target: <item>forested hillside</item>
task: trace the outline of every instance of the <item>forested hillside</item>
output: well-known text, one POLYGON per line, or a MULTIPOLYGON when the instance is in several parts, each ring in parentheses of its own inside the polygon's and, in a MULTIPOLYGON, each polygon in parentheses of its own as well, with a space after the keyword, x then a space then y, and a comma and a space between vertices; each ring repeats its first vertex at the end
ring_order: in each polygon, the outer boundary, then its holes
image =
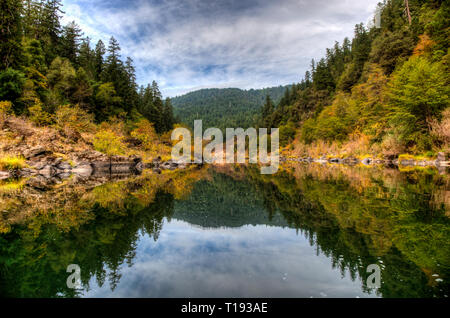
POLYGON ((450 143, 449 69, 450 9, 449 0, 389 0, 380 5, 381 27, 366 27, 362 24, 356 26, 353 40, 346 39, 326 50, 326 56, 318 61, 312 61, 311 70, 306 73, 303 81, 293 86, 286 97, 276 107, 268 100, 259 119, 263 126, 280 127, 283 145, 295 140, 290 148, 295 154, 315 156, 330 154, 339 155, 370 155, 396 156, 402 153, 425 154, 430 157, 439 151, 448 152, 450 143))
POLYGON ((106 44, 101 40, 94 44, 89 37, 84 37, 82 31, 75 22, 65 25, 61 25, 63 10, 61 0, 2 0, 0 6, 0 126, 5 132, 4 140, 1 140, 0 157, 11 158, 18 155, 12 147, 21 147, 21 140, 25 140, 16 124, 24 121, 37 127, 47 127, 55 130, 70 143, 82 141, 87 145, 93 145, 96 150, 112 155, 130 153, 126 148, 125 141, 134 138, 133 145, 140 145, 142 150, 155 150, 162 136, 168 139, 166 132, 172 130, 174 123, 172 107, 169 97, 164 100, 156 82, 138 88, 133 60, 121 56, 121 49, 117 40, 112 36, 106 44))
POLYGON ((125 121, 135 122, 143 118, 148 119, 159 133, 171 130, 173 123, 173 118, 170 100, 163 101, 156 82, 139 88, 136 83, 135 69, 131 58, 122 58, 118 41, 112 36, 107 44, 100 40, 94 45, 88 37, 84 37, 81 29, 73 22, 63 26, 60 21, 63 11, 61 0, 6 0, 1 2, 0 21, 1 40, 0 45, 0 100, 4 108, 8 107, 16 115, 25 115, 38 125, 54 124, 58 113, 63 105, 71 105, 64 111, 81 111, 92 116, 96 123, 109 120, 112 116, 125 121))
POLYGON ((223 130, 228 127, 232 128, 237 127, 247 128, 255 125, 262 106, 268 94, 274 101, 279 102, 286 90, 290 86, 279 86, 270 88, 260 89, 242 90, 237 88, 215 89, 204 89, 192 92, 172 99, 175 114, 181 122, 192 128, 195 119, 202 119, 204 127, 216 127, 223 130))

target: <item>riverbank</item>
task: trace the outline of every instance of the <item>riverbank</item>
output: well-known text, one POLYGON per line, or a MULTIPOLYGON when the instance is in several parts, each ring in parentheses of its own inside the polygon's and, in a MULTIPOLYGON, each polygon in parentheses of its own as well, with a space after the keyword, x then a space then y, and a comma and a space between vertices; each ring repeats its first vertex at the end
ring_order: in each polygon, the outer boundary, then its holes
POLYGON ((121 124, 111 124, 106 131, 111 132, 111 136, 97 135, 101 128, 80 133, 72 133, 53 127, 41 127, 31 123, 28 119, 11 115, 5 117, 1 123, 0 136, 0 180, 15 178, 25 178, 34 177, 43 181, 62 180, 66 179, 73 175, 85 177, 106 175, 110 176, 139 174, 145 169, 152 169, 156 173, 160 173, 164 170, 184 169, 187 165, 180 165, 170 160, 170 143, 161 137, 154 136, 151 147, 137 138, 132 137, 121 124), (110 149, 115 149, 114 153, 110 149))
POLYGON ((319 158, 306 157, 284 156, 280 157, 280 162, 296 162, 309 163, 332 164, 356 165, 361 164, 366 166, 377 165, 384 165, 388 167, 435 167, 445 172, 446 168, 450 166, 450 162, 448 159, 448 155, 440 151, 435 159, 416 157, 409 155, 403 155, 390 159, 382 159, 374 157, 363 157, 365 158, 347 157, 323 156, 319 158))

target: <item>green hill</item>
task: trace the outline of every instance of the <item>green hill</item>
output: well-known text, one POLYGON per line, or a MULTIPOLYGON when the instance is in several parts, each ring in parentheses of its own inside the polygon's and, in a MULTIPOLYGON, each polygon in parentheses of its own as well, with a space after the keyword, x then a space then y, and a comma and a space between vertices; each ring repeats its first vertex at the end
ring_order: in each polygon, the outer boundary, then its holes
POLYGON ((265 100, 268 94, 275 102, 279 102, 284 94, 287 86, 280 86, 271 88, 243 90, 237 88, 215 89, 204 89, 192 92, 172 99, 175 114, 182 123, 192 127, 195 119, 203 119, 203 127, 216 127, 223 130, 228 127, 233 128, 241 127, 246 128, 254 126, 265 100))

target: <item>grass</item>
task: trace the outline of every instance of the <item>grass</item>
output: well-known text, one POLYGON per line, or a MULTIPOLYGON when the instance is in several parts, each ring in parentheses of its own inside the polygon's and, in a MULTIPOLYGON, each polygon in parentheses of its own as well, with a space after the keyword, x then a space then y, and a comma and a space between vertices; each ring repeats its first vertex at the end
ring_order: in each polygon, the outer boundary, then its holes
POLYGON ((19 156, 15 156, 7 155, 5 156, 0 158, 0 170, 16 170, 21 169, 27 167, 25 160, 25 158, 19 156))

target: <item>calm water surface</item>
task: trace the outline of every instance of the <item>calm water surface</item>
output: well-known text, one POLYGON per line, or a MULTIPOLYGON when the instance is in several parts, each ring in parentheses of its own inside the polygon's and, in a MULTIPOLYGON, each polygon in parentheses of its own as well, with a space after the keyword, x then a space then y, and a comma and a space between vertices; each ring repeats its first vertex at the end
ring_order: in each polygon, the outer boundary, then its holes
POLYGON ((13 192, 3 183, 2 203, 10 209, 2 221, 3 233, 0 237, 0 295, 8 297, 448 297, 450 259, 449 184, 447 176, 433 171, 410 171, 341 167, 318 167, 292 166, 284 169, 275 176, 261 176, 257 167, 208 167, 158 176, 147 174, 127 179, 92 183, 88 180, 73 180, 39 191, 24 183, 13 192), (68 264, 78 264, 81 269, 82 288, 77 291, 66 287, 68 264), (375 290, 367 287, 367 267, 372 263, 381 268, 381 286, 375 290))

